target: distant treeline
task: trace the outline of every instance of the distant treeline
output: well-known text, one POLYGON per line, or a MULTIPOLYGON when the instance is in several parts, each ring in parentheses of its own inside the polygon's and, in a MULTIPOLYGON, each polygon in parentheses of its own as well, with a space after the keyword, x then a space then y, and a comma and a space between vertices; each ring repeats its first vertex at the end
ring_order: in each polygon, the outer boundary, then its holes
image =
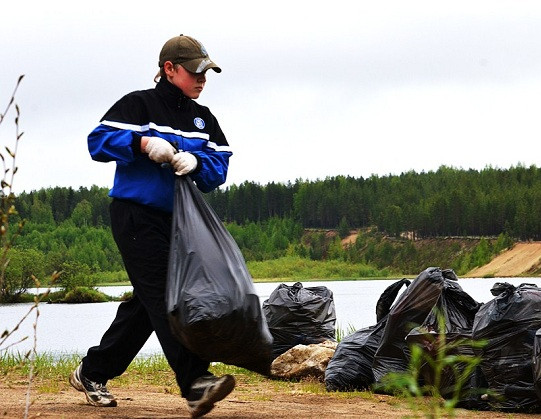
MULTIPOLYGON (((482 170, 465 170, 442 166, 436 171, 416 173, 412 171, 398 175, 362 177, 358 178, 339 176, 313 181, 300 180, 285 184, 272 182, 265 185, 249 182, 218 189, 204 196, 224 222, 242 225, 265 222, 274 218, 289 218, 305 228, 334 229, 376 227, 380 231, 392 236, 408 231, 420 237, 463 236, 497 236, 502 232, 518 240, 541 239, 541 170, 535 166, 526 167, 520 165, 507 169, 486 168, 482 170)), ((22 217, 35 223, 57 225, 69 219, 77 226, 109 227, 107 188, 95 187, 77 189, 56 187, 20 194, 17 199, 17 209, 22 217)))
POLYGON ((541 170, 534 166, 528 167, 518 166, 508 169, 462 170, 443 166, 435 172, 407 173, 379 177, 359 178, 338 176, 316 181, 299 181, 288 185, 271 183, 264 186, 249 182, 213 192, 208 198, 210 202, 224 220, 242 223, 249 221, 262 221, 273 216, 294 218, 306 228, 336 228, 341 222, 356 228, 375 226, 381 231, 393 236, 405 231, 412 231, 419 237, 460 236, 496 236, 503 232, 518 239, 541 239, 541 170))
MULTIPOLYGON (((315 181, 298 180, 294 183, 261 185, 251 182, 219 189, 204 196, 222 219, 241 250, 247 262, 280 261, 279 268, 270 264, 254 267, 262 277, 283 278, 298 273, 308 260, 323 261, 340 276, 368 277, 392 274, 415 274, 429 266, 449 267, 462 274, 486 263, 501 250, 509 247, 517 240, 541 238, 541 171, 535 167, 518 167, 505 170, 489 168, 480 171, 455 169, 444 167, 435 172, 356 178, 339 176, 315 181), (356 272, 345 274, 332 263, 344 263, 355 268, 356 272), (349 235, 353 228, 359 233, 349 246, 343 246, 342 239, 349 235), (411 241, 405 237, 421 238, 445 237, 445 240, 411 241), (470 236, 467 240, 448 239, 451 236, 470 236)), ((61 272, 60 283, 67 289, 82 285, 92 286, 98 282, 114 282, 126 280, 122 260, 112 237, 110 226, 108 188, 95 186, 78 189, 58 187, 22 193, 16 197, 15 206, 19 219, 26 221, 9 254, 10 262, 5 271, 3 287, 0 291, 0 301, 15 301, 17 295, 33 284, 33 277, 44 279, 53 272, 61 272)))

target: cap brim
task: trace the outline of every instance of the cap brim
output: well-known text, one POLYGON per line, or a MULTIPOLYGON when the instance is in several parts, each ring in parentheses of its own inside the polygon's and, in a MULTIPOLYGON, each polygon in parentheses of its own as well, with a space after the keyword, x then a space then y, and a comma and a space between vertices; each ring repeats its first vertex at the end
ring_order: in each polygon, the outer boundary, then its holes
POLYGON ((212 68, 215 72, 219 73, 222 71, 221 68, 208 58, 200 58, 193 60, 181 63, 180 63, 184 68, 190 72, 197 74, 202 73, 212 68))

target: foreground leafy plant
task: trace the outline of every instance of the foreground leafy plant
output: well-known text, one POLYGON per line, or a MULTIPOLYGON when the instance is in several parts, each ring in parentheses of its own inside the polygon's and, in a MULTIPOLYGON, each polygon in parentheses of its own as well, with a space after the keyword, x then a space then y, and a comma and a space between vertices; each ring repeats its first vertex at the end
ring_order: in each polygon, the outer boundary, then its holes
MULTIPOLYGON (((486 342, 463 338, 449 341, 445 331, 445 318, 441 313, 437 313, 438 324, 440 332, 435 336, 430 344, 431 351, 417 343, 410 346, 410 359, 407 371, 390 373, 383 377, 381 385, 385 391, 405 397, 411 410, 416 413, 422 413, 426 418, 435 419, 443 417, 454 417, 456 407, 464 395, 464 387, 481 361, 480 357, 465 353, 462 349, 467 347, 472 348, 485 346, 486 342)), ((484 389, 474 389, 480 393, 484 393, 484 389)), ((425 336, 430 339, 431 335, 427 332, 425 336)))

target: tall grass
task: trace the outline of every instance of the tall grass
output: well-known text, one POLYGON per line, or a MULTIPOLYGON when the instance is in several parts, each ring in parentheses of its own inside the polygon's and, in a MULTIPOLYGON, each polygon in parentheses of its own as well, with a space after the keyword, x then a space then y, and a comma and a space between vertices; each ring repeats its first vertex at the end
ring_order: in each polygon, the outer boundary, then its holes
POLYGON ((287 279, 293 281, 297 280, 338 279, 386 278, 392 274, 388 269, 379 270, 371 266, 361 263, 354 263, 336 260, 330 260, 324 261, 312 260, 295 256, 286 256, 274 260, 256 261, 248 261, 247 266, 254 280, 282 280, 287 279))
MULTIPOLYGON (((134 359, 125 373, 115 379, 115 384, 128 386, 133 383, 148 385, 171 386, 177 388, 174 374, 163 354, 155 354, 148 356, 139 356, 134 359)), ((60 381, 67 384, 67 378, 81 361, 82 355, 78 354, 68 354, 54 355, 50 353, 39 353, 33 361, 36 374, 41 381, 60 381)), ((31 363, 26 354, 12 351, 0 353, 0 377, 23 377, 27 375, 31 367, 31 363)), ((209 369, 214 375, 235 374, 260 377, 260 375, 235 366, 219 363, 212 363, 209 369)))
POLYGON ((338 323, 335 329, 335 337, 337 342, 341 342, 344 338, 357 331, 357 329, 353 324, 349 323, 345 329, 340 325, 338 323))

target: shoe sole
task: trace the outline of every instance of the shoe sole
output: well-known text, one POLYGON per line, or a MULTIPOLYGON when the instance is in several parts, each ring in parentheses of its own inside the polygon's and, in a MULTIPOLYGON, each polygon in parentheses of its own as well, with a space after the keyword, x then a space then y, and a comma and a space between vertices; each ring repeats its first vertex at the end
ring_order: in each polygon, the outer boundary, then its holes
POLYGON ((203 401, 202 399, 200 403, 191 413, 191 417, 196 418, 200 417, 211 411, 216 403, 224 399, 228 395, 232 392, 235 387, 235 381, 234 377, 230 375, 227 375, 221 378, 224 380, 218 385, 217 385, 205 395, 203 401))
POLYGON ((92 399, 87 393, 82 383, 76 375, 76 370, 70 374, 69 381, 70 385, 76 389, 76 390, 84 393, 88 403, 94 406, 99 407, 116 407, 117 405, 116 399, 111 400, 106 404, 99 403, 92 399))
POLYGON ((117 404, 116 400, 109 400, 107 404, 105 404, 97 402, 90 397, 86 392, 84 392, 87 400, 89 404, 90 404, 97 407, 115 407, 118 405, 117 404))

